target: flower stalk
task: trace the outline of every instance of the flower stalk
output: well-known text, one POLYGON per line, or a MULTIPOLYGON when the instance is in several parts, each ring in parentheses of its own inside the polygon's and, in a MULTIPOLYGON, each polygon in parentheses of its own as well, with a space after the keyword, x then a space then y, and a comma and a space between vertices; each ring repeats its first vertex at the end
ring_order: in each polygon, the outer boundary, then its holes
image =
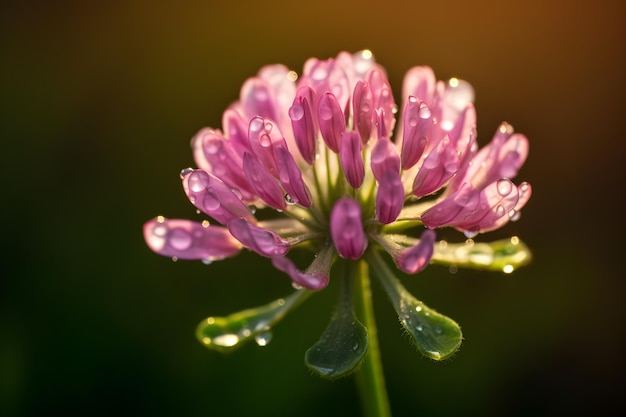
POLYGON ((366 417, 390 417, 391 413, 383 369, 377 329, 374 312, 368 265, 363 261, 359 261, 352 267, 351 271, 357 287, 355 301, 357 313, 368 330, 369 348, 360 369, 355 374, 363 411, 366 417))

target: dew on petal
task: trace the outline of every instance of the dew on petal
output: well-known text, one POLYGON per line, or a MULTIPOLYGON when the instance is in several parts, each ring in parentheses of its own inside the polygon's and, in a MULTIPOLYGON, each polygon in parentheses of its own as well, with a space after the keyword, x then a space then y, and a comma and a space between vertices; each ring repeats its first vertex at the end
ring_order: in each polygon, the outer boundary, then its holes
POLYGON ((499 179, 497 183, 497 190, 500 195, 504 197, 508 196, 512 191, 513 189, 513 185, 511 181, 507 179, 499 179))
POLYGON ((194 171, 193 168, 187 167, 189 168, 182 169, 179 174, 181 179, 182 179, 187 175, 194 171))

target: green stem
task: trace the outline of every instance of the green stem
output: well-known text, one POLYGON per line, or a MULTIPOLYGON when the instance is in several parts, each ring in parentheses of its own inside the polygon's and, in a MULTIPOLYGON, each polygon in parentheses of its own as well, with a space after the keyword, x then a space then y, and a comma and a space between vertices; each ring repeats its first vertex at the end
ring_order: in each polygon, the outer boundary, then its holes
POLYGON ((354 276, 356 284, 356 312, 368 331, 369 348, 361 367, 355 374, 365 417, 392 417, 385 383, 379 346, 371 293, 368 267, 365 261, 361 261, 350 269, 354 276))

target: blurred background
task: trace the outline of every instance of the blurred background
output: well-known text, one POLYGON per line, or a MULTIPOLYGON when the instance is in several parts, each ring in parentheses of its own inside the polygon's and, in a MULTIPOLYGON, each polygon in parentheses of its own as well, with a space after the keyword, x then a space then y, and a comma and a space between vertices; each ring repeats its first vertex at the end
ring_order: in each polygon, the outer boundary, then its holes
POLYGON ((274 340, 265 348, 250 344, 227 356, 207 350, 195 340, 194 329, 203 318, 261 305, 292 292, 287 278, 272 269, 269 261, 250 254, 208 266, 198 262, 174 262, 149 252, 142 239, 142 223, 155 216, 198 218, 180 187, 179 170, 194 165, 188 141, 200 127, 221 127, 221 112, 238 97, 241 83, 265 64, 282 63, 299 72, 307 57, 329 58, 341 51, 371 50, 387 71, 397 99, 403 75, 413 65, 431 65, 439 79, 462 77, 475 86, 480 145, 486 144, 503 119, 530 138, 531 155, 516 181, 530 181, 535 192, 520 221, 476 241, 518 235, 533 249, 534 263, 509 275, 432 267, 416 277, 402 277, 405 284, 416 297, 462 324, 465 342, 455 358, 439 364, 421 357, 409 343, 379 285, 374 281, 375 303, 388 388, 394 416, 523 416, 616 415, 624 411, 624 208, 625 152, 624 121, 626 12, 621 1, 387 1, 241 2, 159 2, 5 1, 0 8, 0 130, 2 138, 2 254, 0 290, 0 416, 80 415, 211 416, 359 416, 360 410, 353 379, 326 382, 309 373, 302 358, 326 326, 335 303, 336 285, 314 296, 274 329, 274 340))

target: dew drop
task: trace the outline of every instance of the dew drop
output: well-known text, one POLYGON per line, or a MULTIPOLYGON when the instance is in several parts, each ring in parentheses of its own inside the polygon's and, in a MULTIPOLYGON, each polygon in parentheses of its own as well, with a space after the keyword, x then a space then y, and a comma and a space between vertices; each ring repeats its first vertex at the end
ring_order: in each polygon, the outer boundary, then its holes
POLYGON ((421 331, 423 330, 423 326, 421 325, 417 325, 416 328, 417 331, 421 331))
POLYGON ((418 113, 420 118, 425 119, 430 118, 431 116, 431 111, 429 107, 425 105, 421 105, 418 113))
POLYGON ((198 192, 202 191, 207 187, 208 183, 208 178, 207 174, 201 171, 197 171, 190 174, 188 181, 188 186, 191 192, 198 192))
POLYGON ((213 260, 209 258, 205 258, 204 260, 203 258, 201 262, 205 265, 209 265, 213 263, 213 260))
POLYGON ((505 208, 501 205, 497 205, 496 208, 495 212, 498 217, 499 218, 505 215, 505 208))
POLYGON ((290 108, 288 112, 290 119, 296 121, 302 119, 304 115, 304 110, 303 106, 298 103, 294 103, 290 108))
POLYGON ((177 262, 178 261, 178 257, 174 256, 170 259, 174 262, 177 262))
POLYGON ((437 335, 441 335, 443 333, 443 329, 441 327, 437 326, 434 329, 434 330, 437 335))
POLYGON ((266 331, 255 336, 255 341, 257 345, 263 347, 268 345, 271 341, 273 336, 271 332, 267 331, 266 331))
POLYGON ((270 137, 266 134, 262 134, 259 138, 259 142, 261 146, 266 148, 270 146, 271 145, 271 141, 270 137))
POLYGON ((412 128, 413 127, 417 126, 418 122, 418 121, 415 117, 409 119, 409 124, 412 128))
POLYGON ((422 307, 420 306, 416 306, 415 309, 416 312, 420 312, 422 311, 422 307))
POLYGON ((515 266, 508 264, 504 266, 503 269, 502 269, 505 274, 509 274, 513 272, 514 271, 514 267, 515 266))
POLYGON ((171 231, 169 238, 169 242, 170 246, 176 250, 181 251, 188 249, 192 243, 192 238, 190 234, 186 231, 181 229, 175 229, 171 231))
POLYGON ((509 195, 511 192, 513 188, 513 186, 510 180, 504 178, 497 181, 496 187, 499 194, 504 197, 509 195))
POLYGON ((453 265, 449 267, 449 273, 452 274, 456 274, 458 271, 458 267, 453 265))
POLYGON ((188 168, 183 169, 181 170, 179 175, 182 180, 186 175, 187 175, 193 172, 194 171, 193 168, 188 167, 188 168))
POLYGON ((294 282, 292 282, 292 287, 297 290, 299 290, 303 289, 303 286, 300 285, 294 282))
POLYGON ((359 347, 359 343, 357 342, 355 342, 352 348, 353 351, 356 351, 359 347))
POLYGON ((217 210, 220 206, 221 205, 220 201, 215 198, 212 194, 208 193, 206 193, 203 198, 202 205, 203 203, 203 208, 207 211, 212 211, 217 210))
POLYGON ((295 201, 294 201, 289 193, 286 193, 284 196, 284 197, 286 204, 291 205, 295 204, 295 201))
POLYGON ((273 128, 273 124, 271 122, 267 122, 264 124, 264 128, 267 133, 271 132, 273 128))
POLYGON ((464 231, 464 234, 467 239, 471 239, 477 236, 479 232, 479 230, 471 229, 473 230, 468 230, 464 231))
POLYGON ((202 227, 206 228, 210 226, 210 224, 209 220, 206 220, 206 219, 201 222, 202 227))
POLYGON ((521 211, 515 210, 514 209, 509 212, 510 221, 514 222, 519 220, 521 217, 521 211))
POLYGON ((160 238, 164 238, 167 234, 167 228, 168 227, 163 224, 156 224, 152 229, 152 234, 156 237, 160 238))
POLYGON ((226 347, 230 347, 234 346, 239 343, 240 340, 238 335, 230 333, 226 333, 215 337, 212 340, 213 343, 220 346, 226 347))

